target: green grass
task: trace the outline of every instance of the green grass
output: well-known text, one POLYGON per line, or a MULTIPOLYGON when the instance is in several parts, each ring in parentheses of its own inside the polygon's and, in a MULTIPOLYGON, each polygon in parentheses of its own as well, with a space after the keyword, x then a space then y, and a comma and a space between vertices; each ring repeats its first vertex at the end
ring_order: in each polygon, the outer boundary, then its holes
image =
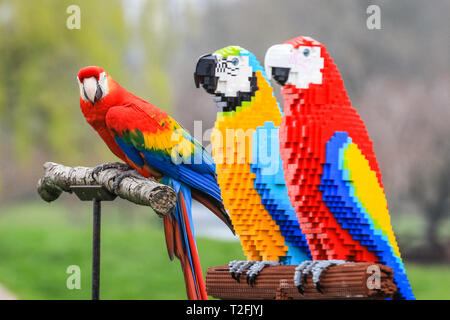
MULTIPOLYGON (((57 203, 47 204, 34 203, 0 209, 0 283, 22 299, 90 299, 91 246, 92 236, 90 206, 75 203, 79 213, 57 203), (66 270, 69 265, 78 265, 81 269, 81 290, 69 290, 66 286, 67 277, 66 270)), ((168 257, 164 238, 159 219, 148 209, 126 212, 131 206, 125 206, 121 214, 110 205, 105 204, 103 210, 102 218, 101 277, 101 298, 106 299, 186 299, 183 277, 179 263, 176 259, 171 262, 168 257)), ((199 254, 205 274, 207 266, 225 264, 230 260, 243 257, 239 244, 235 242, 223 242, 198 239, 199 254)))
MULTIPOLYGON (((21 299, 89 299, 91 294, 90 290, 91 254, 91 207, 89 203, 71 202, 62 201, 49 204, 37 202, 6 207, 0 207, 0 283, 10 290, 21 299), (66 270, 69 265, 78 265, 81 269, 81 290, 69 290, 66 286, 67 277, 66 270)), ((183 277, 177 260, 172 262, 168 259, 160 220, 148 208, 131 206, 123 202, 116 200, 114 204, 104 203, 102 219, 102 241, 101 298, 106 299, 186 299, 183 277)), ((430 266, 407 264, 406 269, 417 299, 450 299, 450 266, 430 266)), ((244 258, 239 243, 218 241, 199 238, 198 243, 200 258, 206 274, 206 267, 223 264, 231 260, 244 258)))
POLYGON ((405 267, 414 292, 416 299, 423 300, 450 300, 450 265, 423 265, 409 264, 405 267))

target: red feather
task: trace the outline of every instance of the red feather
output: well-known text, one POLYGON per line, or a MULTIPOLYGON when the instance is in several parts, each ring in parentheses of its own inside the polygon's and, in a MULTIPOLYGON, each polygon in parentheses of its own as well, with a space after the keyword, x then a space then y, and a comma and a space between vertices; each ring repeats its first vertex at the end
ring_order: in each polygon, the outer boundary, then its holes
POLYGON ((175 240, 174 237, 174 233, 172 224, 169 216, 167 214, 163 219, 164 225, 164 229, 166 244, 168 253, 170 260, 173 260, 174 256, 174 249, 175 251, 174 244, 175 240))
POLYGON ((176 256, 180 261, 181 266, 184 276, 186 288, 187 296, 188 294, 188 299, 193 300, 199 300, 200 298, 197 292, 194 279, 193 277, 193 273, 191 269, 188 256, 184 252, 181 236, 179 229, 179 223, 174 219, 172 219, 171 222, 173 228, 174 240, 174 252, 176 256))
POLYGON ((191 251, 191 255, 197 282, 199 289, 200 300, 207 300, 206 286, 205 285, 202 271, 196 244, 193 238, 193 233, 191 229, 188 215, 186 211, 186 207, 184 197, 180 191, 179 195, 179 199, 181 206, 186 226, 186 232, 188 237, 189 245, 191 251))

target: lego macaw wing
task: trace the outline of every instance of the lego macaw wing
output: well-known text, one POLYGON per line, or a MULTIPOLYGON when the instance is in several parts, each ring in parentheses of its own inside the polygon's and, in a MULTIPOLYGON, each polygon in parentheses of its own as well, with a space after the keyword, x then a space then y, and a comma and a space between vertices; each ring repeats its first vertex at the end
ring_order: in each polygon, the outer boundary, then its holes
POLYGON ((278 136, 279 128, 275 126, 273 122, 268 121, 262 126, 258 127, 253 134, 252 162, 251 169, 255 176, 254 185, 261 197, 261 202, 279 227, 286 244, 289 249, 285 257, 280 258, 286 264, 299 264, 306 260, 312 260, 311 253, 306 238, 301 229, 299 221, 288 195, 280 153, 280 145, 278 136))
POLYGON ((376 174, 370 167, 368 160, 346 132, 335 132, 326 145, 326 158, 321 179, 321 184, 319 188, 322 192, 323 200, 336 218, 339 224, 350 233, 354 240, 358 241, 377 256, 380 262, 385 264, 394 270, 394 278, 401 295, 406 298, 414 298, 404 267, 390 221, 388 207, 384 191, 377 178, 376 174))

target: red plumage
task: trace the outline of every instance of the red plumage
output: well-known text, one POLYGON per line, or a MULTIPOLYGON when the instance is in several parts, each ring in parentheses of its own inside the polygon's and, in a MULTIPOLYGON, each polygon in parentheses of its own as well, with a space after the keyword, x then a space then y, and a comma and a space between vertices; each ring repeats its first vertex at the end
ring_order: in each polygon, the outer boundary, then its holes
POLYGON ((324 60, 322 84, 309 84, 308 88, 300 89, 290 84, 284 86, 282 90, 284 98, 284 115, 280 128, 280 149, 288 192, 293 206, 297 213, 302 230, 305 234, 314 260, 325 260, 334 259, 356 261, 377 261, 375 254, 353 239, 347 230, 342 227, 322 199, 322 194, 316 187, 321 184, 320 180, 323 172, 322 164, 325 163, 325 146, 336 131, 348 132, 354 142, 358 145, 369 162, 372 170, 376 172, 381 186, 381 175, 369 136, 363 122, 351 104, 345 90, 343 81, 337 68, 324 46, 311 38, 303 37, 298 37, 284 43, 290 44, 297 48, 301 46, 319 46, 321 50, 321 56, 324 60))
POLYGON ((78 78, 80 89, 80 107, 87 121, 98 133, 114 154, 145 177, 161 178, 167 183, 177 187, 177 211, 164 218, 164 228, 168 253, 171 260, 175 255, 180 261, 185 279, 186 288, 189 299, 207 299, 205 286, 199 258, 190 223, 191 219, 191 197, 198 198, 214 213, 226 223, 232 229, 231 224, 220 197, 220 189, 217 184, 212 160, 200 165, 190 167, 183 164, 178 166, 172 162, 170 157, 173 146, 177 143, 170 140, 173 132, 180 130, 183 141, 192 144, 193 149, 203 153, 201 145, 189 136, 187 132, 166 113, 144 100, 132 94, 123 88, 100 67, 90 66, 79 71, 78 78), (185 199, 183 192, 189 195, 189 199, 185 199))

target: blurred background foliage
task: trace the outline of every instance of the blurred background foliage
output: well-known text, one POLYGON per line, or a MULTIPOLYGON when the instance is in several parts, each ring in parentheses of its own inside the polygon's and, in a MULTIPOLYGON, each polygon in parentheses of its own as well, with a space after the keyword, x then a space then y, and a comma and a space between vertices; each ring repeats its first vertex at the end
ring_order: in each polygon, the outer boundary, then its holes
MULTIPOLYGON (((23 209, 19 206, 26 202, 28 210, 18 219, 2 219, 9 230, 28 232, 29 227, 20 225, 22 220, 36 221, 36 231, 43 237, 53 228, 67 230, 61 236, 68 233, 74 219, 68 218, 63 225, 37 222, 49 220, 45 209, 36 195, 35 185, 42 172, 42 164, 46 161, 55 161, 70 165, 95 165, 115 158, 85 121, 79 109, 76 75, 79 69, 87 65, 101 65, 124 87, 170 113, 192 132, 194 120, 202 120, 203 131, 213 126, 216 109, 211 97, 194 87, 192 76, 197 57, 228 45, 240 45, 252 51, 262 62, 267 47, 299 35, 309 35, 324 43, 341 71, 351 100, 368 127, 381 169, 396 234, 404 257, 407 261, 425 263, 448 263, 450 259, 450 125, 449 89, 450 85, 449 43, 448 39, 450 3, 445 0, 434 0, 430 3, 417 0, 371 1, 241 0, 96 0, 45 0, 37 1, 15 0, 0 0, 0 219, 23 209), (378 4, 381 9, 381 30, 368 30, 366 26, 368 4, 378 4), (66 28, 67 7, 75 4, 81 8, 81 30, 66 28)), ((118 217, 127 223, 132 219, 147 219, 132 213, 139 209, 118 201, 118 217)), ((0 245, 0 259, 13 252, 0 245)), ((13 263, 1 269, 6 273, 19 269, 13 263)), ((25 236, 16 248, 27 248, 26 241, 32 241, 25 236)), ((79 208, 79 202, 67 201, 68 206, 79 208)), ((278 99, 282 104, 279 88, 275 86, 278 99)), ((158 219, 150 223, 159 228, 158 219)), ((61 209, 60 214, 72 216, 61 209)), ((22 286, 11 283, 14 289, 22 286)), ((210 143, 205 136, 204 145, 210 143)))
POLYGON ((79 95, 76 84, 76 75, 79 69, 87 65, 101 65, 121 83, 129 83, 137 94, 149 97, 162 108, 170 111, 172 107, 170 82, 166 70, 168 58, 167 52, 173 51, 174 37, 169 27, 170 21, 155 17, 164 15, 167 8, 163 1, 145 3, 138 12, 127 13, 120 1, 23 1, 5 1, 0 1, 0 49, 2 57, 0 61, 0 81, 1 102, 0 117, 2 142, 13 152, 10 159, 21 168, 33 166, 32 162, 40 154, 58 161, 67 161, 74 164, 90 158, 97 159, 105 150, 97 140, 94 133, 86 127, 77 105, 79 95), (65 8, 75 3, 81 7, 81 30, 66 28, 67 13, 65 8), (158 20, 158 23, 149 23, 158 20))

